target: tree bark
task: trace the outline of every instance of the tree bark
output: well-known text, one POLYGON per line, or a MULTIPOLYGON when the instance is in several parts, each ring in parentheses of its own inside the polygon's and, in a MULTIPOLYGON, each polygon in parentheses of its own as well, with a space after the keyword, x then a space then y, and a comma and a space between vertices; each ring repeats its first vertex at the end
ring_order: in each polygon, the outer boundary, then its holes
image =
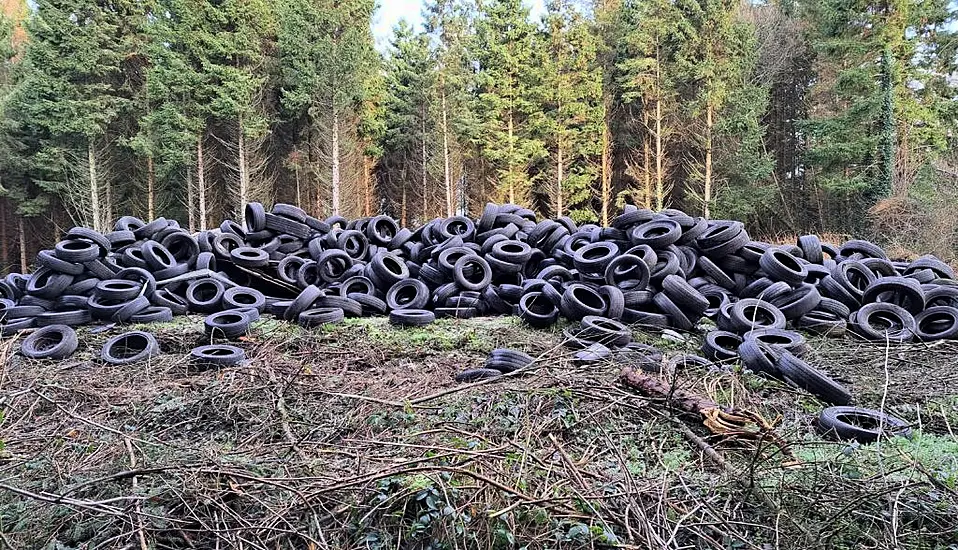
POLYGON ((645 191, 644 193, 645 207, 651 210, 652 204, 652 190, 651 175, 650 152, 651 146, 648 109, 643 108, 643 130, 644 134, 643 139, 643 145, 644 187, 645 191))
POLYGON ((186 185, 187 197, 186 202, 188 218, 188 228, 191 233, 195 232, 196 224, 196 217, 194 191, 192 176, 192 166, 186 166, 186 185))
POLYGON ((331 198, 332 206, 332 215, 336 216, 340 215, 340 164, 339 121, 339 114, 334 107, 331 144, 332 150, 331 198))
POLYGON ((403 180, 401 200, 401 225, 404 227, 408 227, 407 208, 407 194, 406 190, 405 177, 403 180))
POLYGON ((148 211, 148 218, 151 220, 155 219, 155 173, 154 160, 152 155, 147 155, 147 189, 148 211))
POLYGON ((656 210, 664 210, 665 202, 664 175, 665 153, 663 149, 662 136, 662 120, 661 105, 662 99, 660 53, 660 48, 657 43, 655 57, 656 70, 655 83, 655 123, 656 127, 655 131, 656 149, 656 210))
POLYGON ((444 84, 444 77, 440 76, 441 102, 441 117, 443 140, 444 181, 446 197, 446 216, 450 217, 454 215, 454 196, 453 185, 451 175, 450 156, 448 134, 448 122, 447 101, 444 84))
POLYGON ((102 231, 103 226, 100 197, 100 192, 98 184, 96 165, 96 158, 93 140, 88 140, 88 173, 90 189, 91 206, 92 226, 95 231, 102 231))
POLYGON ((238 134, 237 138, 238 148, 239 195, 239 206, 237 214, 238 219, 243 219, 245 212, 245 207, 249 200, 250 185, 249 174, 247 163, 247 156, 245 148, 245 139, 243 129, 243 116, 238 117, 238 134))
POLYGON ((299 165, 294 168, 295 185, 296 189, 296 206, 300 208, 303 206, 302 201, 301 189, 300 170, 299 165))
POLYGON ((602 224, 609 227, 609 219, 611 187, 611 166, 610 135, 608 115, 609 112, 608 105, 604 108, 603 123, 602 146, 602 158, 601 181, 602 188, 601 209, 602 224))
POLYGON ((17 227, 19 246, 20 268, 20 273, 28 273, 28 264, 27 259, 28 257, 26 247, 26 240, 23 217, 22 215, 18 216, 17 227))
POLYGON ((423 104, 420 111, 421 119, 421 164, 422 208, 422 218, 421 222, 424 223, 429 219, 428 210, 428 196, 427 177, 428 173, 426 143, 426 121, 425 104, 423 104))
POLYGON ((9 253, 7 227, 7 201, 3 199, 0 203, 0 262, 2 262, 2 270, 5 272, 9 266, 9 253))
POLYGON ((710 205, 712 198, 712 141, 713 119, 713 106, 709 100, 706 107, 706 124, 705 147, 704 187, 704 217, 709 220, 710 214, 710 205))
POLYGON ((207 215, 204 157, 203 140, 203 134, 201 133, 197 140, 197 182, 198 204, 198 215, 199 231, 206 231, 207 215))
POLYGON ((564 162, 561 135, 557 136, 557 174, 556 197, 556 216, 559 217, 563 216, 563 194, 562 189, 564 173, 563 175, 564 162))
POLYGON ((507 172, 509 180, 508 185, 509 204, 516 204, 515 194, 513 169, 514 147, 513 141, 514 133, 514 123, 512 111, 510 109, 508 116, 508 124, 507 128, 508 132, 509 151, 508 172, 507 172))
POLYGON ((656 198, 656 209, 661 211, 664 207, 665 200, 664 193, 664 153, 662 141, 662 133, 661 100, 656 97, 655 104, 655 117, 656 165, 656 188, 655 192, 656 198))
POLYGON ((363 215, 367 217, 372 216, 372 204, 371 206, 372 199, 371 176, 371 161, 368 155, 363 155, 364 199, 364 210, 363 215))

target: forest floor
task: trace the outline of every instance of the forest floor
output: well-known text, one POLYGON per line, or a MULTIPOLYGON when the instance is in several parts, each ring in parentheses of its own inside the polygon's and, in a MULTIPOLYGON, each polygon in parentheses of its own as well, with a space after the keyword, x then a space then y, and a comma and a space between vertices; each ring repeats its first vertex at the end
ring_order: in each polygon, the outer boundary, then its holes
MULTIPOLYGON (((96 334, 82 329, 80 350, 67 362, 36 362, 19 357, 17 340, 0 341, 0 549, 317 548, 391 548, 956 548, 958 533, 958 342, 890 348, 846 339, 812 339, 811 361, 851 387, 858 405, 883 409, 913 424, 916 436, 860 445, 822 440, 812 422, 823 405, 804 393, 736 367, 677 372, 674 384, 726 405, 781 419, 775 431, 786 444, 711 435, 698 418, 672 410, 664 402, 638 395, 619 383, 620 365, 577 366, 562 345, 561 326, 552 331, 530 330, 511 317, 439 322, 422 329, 395 329, 384 318, 350 319, 340 325, 310 330, 263 318, 242 343, 251 361, 240 367, 195 372, 185 357, 203 338, 201 319, 187 317, 154 327, 164 353, 144 365, 106 366, 94 361, 101 343, 120 328, 96 334), (457 385, 452 378, 461 369, 480 366, 493 347, 516 347, 540 359, 531 371, 482 383, 457 385)), ((700 334, 678 343, 637 329, 634 338, 672 353, 698 350, 700 334)))

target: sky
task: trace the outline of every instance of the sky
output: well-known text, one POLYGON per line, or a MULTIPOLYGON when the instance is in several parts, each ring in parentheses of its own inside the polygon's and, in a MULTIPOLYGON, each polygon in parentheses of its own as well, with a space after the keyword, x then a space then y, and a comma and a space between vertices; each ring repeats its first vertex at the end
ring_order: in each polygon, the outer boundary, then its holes
MULTIPOLYGON (((379 0, 379 8, 374 18, 374 34, 379 48, 385 48, 388 44, 389 37, 394 26, 403 18, 421 29, 423 0, 379 0)), ((537 20, 539 15, 544 12, 544 0, 524 0, 524 3, 532 8, 532 17, 537 20)))

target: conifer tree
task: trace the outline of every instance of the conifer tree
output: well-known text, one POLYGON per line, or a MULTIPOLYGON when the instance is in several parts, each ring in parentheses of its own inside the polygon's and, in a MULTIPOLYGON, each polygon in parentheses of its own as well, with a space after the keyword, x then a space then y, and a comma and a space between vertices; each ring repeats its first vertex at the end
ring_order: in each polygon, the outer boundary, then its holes
POLYGON ((530 172, 531 165, 546 156, 545 145, 536 130, 544 123, 538 99, 541 95, 542 75, 541 53, 538 49, 535 26, 529 21, 529 9, 519 0, 492 0, 482 4, 475 23, 476 33, 472 53, 477 66, 475 103, 473 108, 479 121, 475 142, 483 156, 494 168, 496 189, 495 200, 531 206, 535 182, 530 172))
POLYGON ((543 176, 545 194, 549 197, 551 212, 558 216, 570 215, 575 221, 598 221, 592 202, 598 193, 603 212, 608 212, 610 195, 599 191, 602 150, 603 118, 603 75, 598 60, 598 47, 595 34, 583 15, 568 0, 552 0, 547 5, 547 13, 543 21, 545 29, 544 45, 546 49, 543 63, 545 123, 542 138, 548 144, 550 173, 543 176))

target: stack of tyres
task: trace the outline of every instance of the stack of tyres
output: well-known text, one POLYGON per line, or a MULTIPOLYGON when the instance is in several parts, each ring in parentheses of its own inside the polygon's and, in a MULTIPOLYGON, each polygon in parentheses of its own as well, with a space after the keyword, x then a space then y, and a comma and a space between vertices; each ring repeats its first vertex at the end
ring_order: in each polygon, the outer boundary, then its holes
MULTIPOLYGON (((637 326, 693 330, 704 317, 713 320, 723 333, 711 338, 706 350, 710 360, 736 358, 745 335, 756 330, 796 330, 832 335, 851 333, 871 340, 902 342, 958 338, 958 284, 951 266, 929 255, 910 262, 893 261, 875 244, 857 239, 833 246, 812 235, 801 236, 795 245, 774 246, 751 238, 740 221, 707 220, 672 209, 655 212, 628 206, 608 227, 576 223, 568 217, 539 220, 533 211, 519 206, 487 204, 477 221, 463 216, 435 219, 413 230, 384 215, 350 220, 337 216, 321 220, 292 205, 278 204, 268 211, 260 203, 249 203, 242 221, 226 220, 216 229, 191 233, 163 217, 148 222, 129 216, 121 217, 105 235, 85 228, 72 228, 53 249, 39 252, 33 274, 11 274, 0 282, 0 335, 51 325, 75 327, 91 323, 140 324, 167 321, 178 314, 203 314, 210 337, 234 339, 242 335, 251 321, 264 312, 309 327, 358 316, 387 315, 399 326, 421 326, 438 317, 468 318, 486 315, 515 315, 533 327, 549 327, 563 318, 577 323, 587 318, 602 318, 637 326)), ((748 347, 752 364, 765 364, 748 347)))

